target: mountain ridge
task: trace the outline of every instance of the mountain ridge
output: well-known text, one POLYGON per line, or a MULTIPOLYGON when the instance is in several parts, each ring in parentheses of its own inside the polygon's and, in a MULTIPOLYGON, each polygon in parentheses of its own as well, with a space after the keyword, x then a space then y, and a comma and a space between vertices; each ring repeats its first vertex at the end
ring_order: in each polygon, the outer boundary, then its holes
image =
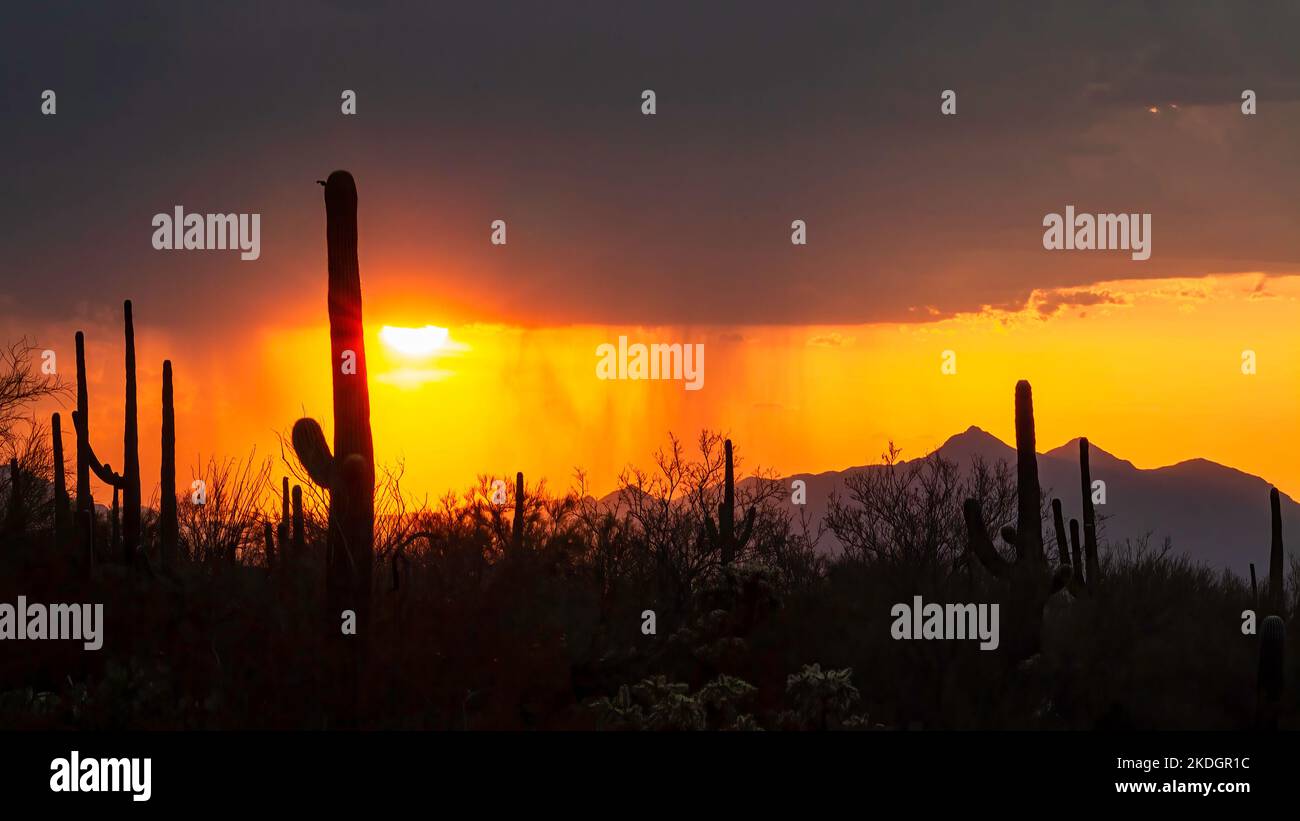
MULTIPOLYGON (((1103 544, 1149 536, 1151 545, 1159 547, 1168 537, 1175 552, 1215 568, 1226 568, 1246 578, 1251 563, 1267 568, 1271 532, 1268 494, 1272 485, 1262 477, 1200 457, 1158 467, 1142 468, 1088 441, 1092 479, 1105 481, 1106 503, 1097 505, 1103 544)), ((1060 498, 1066 519, 1081 518, 1078 437, 1038 454, 1040 483, 1047 498, 1060 498)), ((964 472, 976 456, 991 464, 1002 461, 1015 465, 1016 448, 973 424, 923 456, 897 463, 904 466, 938 455, 957 464, 964 472)), ((787 487, 796 479, 806 482, 807 496, 806 512, 813 523, 823 521, 832 492, 846 497, 845 478, 864 471, 881 470, 881 464, 867 464, 816 473, 798 472, 780 478, 787 487)), ((1300 504, 1280 491, 1284 539, 1288 554, 1299 554, 1295 546, 1300 535, 1300 504)), ((843 547, 829 531, 818 546, 819 552, 835 554, 843 547)), ((617 504, 618 490, 601 499, 617 504)), ((754 477, 737 482, 742 487, 753 485, 754 477)), ((787 500, 786 507, 797 516, 799 509, 787 500)), ((1050 522, 1044 521, 1044 532, 1050 532, 1050 522)))

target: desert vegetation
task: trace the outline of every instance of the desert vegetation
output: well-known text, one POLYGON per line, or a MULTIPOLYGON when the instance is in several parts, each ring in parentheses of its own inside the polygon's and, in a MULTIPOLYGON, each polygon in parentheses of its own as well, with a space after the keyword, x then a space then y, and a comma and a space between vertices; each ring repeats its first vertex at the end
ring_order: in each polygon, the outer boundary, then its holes
POLYGON ((0 644, 0 726, 15 728, 792 729, 1235 728, 1296 726, 1292 616, 1300 570, 1286 566, 1275 490, 1268 576, 1261 582, 1193 564, 1167 544, 1109 543, 1089 496, 1088 442, 1081 441, 1078 491, 1040 487, 1036 462, 1032 391, 1024 381, 1015 387, 1017 464, 958 464, 936 455, 905 463, 891 446, 881 470, 853 475, 821 523, 788 512, 788 487, 761 469, 743 477, 743 452, 721 433, 706 430, 689 441, 670 436, 647 469, 626 468, 616 493, 598 500, 579 473, 567 491, 555 492, 522 476, 482 475, 460 494, 419 499, 402 488, 402 465, 376 466, 370 424, 356 239, 356 191, 350 174, 335 172, 325 183, 334 442, 312 418, 293 422, 278 460, 251 454, 194 466, 205 488, 201 504, 176 483, 174 397, 186 378, 164 366, 162 460, 154 499, 142 499, 132 305, 126 303, 122 457, 90 431, 84 340, 78 333, 76 386, 41 376, 30 341, 15 343, 0 362, 0 442, 9 463, 0 480, 0 601, 103 602, 107 621, 102 651, 56 642, 0 644), (891 638, 891 606, 919 595, 930 601, 1001 603, 1003 641, 993 653, 963 641, 913 642, 891 638), (60 414, 36 420, 29 409, 50 397, 75 399, 71 489, 60 414), (1242 611, 1260 614, 1259 635, 1242 635, 1242 611), (844 547, 833 555, 817 548, 827 528, 844 547), (91 498, 91 474, 113 491, 109 500, 91 498), (339 629, 343 611, 356 615, 355 636, 339 629))

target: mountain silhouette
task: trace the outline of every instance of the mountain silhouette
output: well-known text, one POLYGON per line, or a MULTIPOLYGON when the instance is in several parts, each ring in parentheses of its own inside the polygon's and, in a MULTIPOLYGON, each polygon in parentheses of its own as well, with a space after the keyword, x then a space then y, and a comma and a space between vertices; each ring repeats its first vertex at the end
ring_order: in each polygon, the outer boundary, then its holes
MULTIPOLYGON (((1202 458, 1153 469, 1142 469, 1089 441, 1092 478, 1106 482, 1106 504, 1097 505, 1103 543, 1117 544, 1149 535, 1149 545, 1159 548, 1168 537, 1174 551, 1215 568, 1227 568, 1246 578, 1252 561, 1259 573, 1267 574, 1270 539, 1269 484, 1265 479, 1202 458)), ((1040 481, 1048 498, 1061 498, 1065 518, 1081 518, 1081 506, 1078 438, 1038 455, 1040 481)), ((1003 460, 1015 468, 1015 448, 974 425, 944 442, 935 452, 966 472, 977 455, 991 465, 1003 460)), ((807 516, 813 524, 824 519, 832 492, 848 500, 845 479, 853 474, 884 469, 879 465, 867 465, 815 474, 799 473, 782 478, 785 486, 797 479, 807 482, 807 516)), ((1300 504, 1281 493, 1283 532, 1289 554, 1300 536, 1300 504)), ((835 555, 842 547, 833 534, 827 531, 817 549, 835 555)), ((742 489, 754 483, 752 476, 736 484, 742 489)), ((1044 518, 1044 533, 1050 533, 1050 518, 1044 518)), ((617 502, 617 492, 604 498, 609 503, 617 502)), ((790 510, 797 517, 799 509, 787 501, 790 510)))

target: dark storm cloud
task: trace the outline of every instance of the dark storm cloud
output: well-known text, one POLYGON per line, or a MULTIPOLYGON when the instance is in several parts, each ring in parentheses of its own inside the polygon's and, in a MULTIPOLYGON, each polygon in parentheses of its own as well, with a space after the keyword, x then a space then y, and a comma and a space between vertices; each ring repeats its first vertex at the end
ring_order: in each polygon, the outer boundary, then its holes
POLYGON ((917 319, 1026 300, 1035 288, 1071 287, 1118 277, 1201 273, 1213 269, 1289 270, 1300 252, 1286 227, 1293 223, 1299 55, 1288 40, 1299 15, 1287 4, 750 4, 261 4, 31 5, 6 12, 0 106, 7 195, 0 200, 3 287, 20 313, 50 318, 131 295, 174 324, 228 324, 302 298, 321 301, 322 208, 314 181, 339 166, 356 173, 362 197, 362 261, 369 290, 417 284, 484 317, 543 322, 844 322, 917 319), (1155 252, 1146 264, 1106 255, 1051 255, 1041 249, 1041 217, 1070 203, 1082 210, 1152 212, 1155 252), (154 252, 150 217, 179 203, 189 210, 262 213, 262 258, 247 264, 228 254, 154 252), (489 247, 487 224, 498 216, 509 221, 510 246, 489 247), (1236 109, 1243 87, 1260 93, 1260 115, 1243 119, 1236 109), (40 117, 39 94, 46 87, 58 91, 59 115, 40 117), (939 91, 958 90, 958 116, 939 117, 939 91), (338 114, 343 87, 359 92, 358 118, 338 114), (809 246, 789 245, 792 219, 808 222, 809 246), (638 113, 643 88, 658 92, 658 116, 638 113))

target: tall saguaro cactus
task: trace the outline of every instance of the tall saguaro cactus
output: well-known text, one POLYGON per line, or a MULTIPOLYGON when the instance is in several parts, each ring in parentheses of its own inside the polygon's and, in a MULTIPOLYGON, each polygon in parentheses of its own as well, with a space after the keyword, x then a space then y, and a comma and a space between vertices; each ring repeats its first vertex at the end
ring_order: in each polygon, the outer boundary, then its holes
POLYGON ((1058 550, 1058 561, 1061 566, 1071 566, 1073 575, 1077 575, 1078 570, 1073 568, 1069 551, 1061 501, 1057 499, 1052 499, 1052 507, 1055 537, 1058 550))
POLYGON ((329 526, 327 541, 327 612, 336 625, 343 609, 355 611, 359 633, 368 629, 373 555, 375 470, 370 415, 357 244, 357 193, 353 177, 346 171, 334 171, 323 185, 327 220, 328 271, 328 311, 330 326, 334 421, 334 447, 331 453, 319 423, 307 417, 296 421, 291 438, 297 455, 313 482, 330 491, 329 526))
POLYGON ((1041 493, 1037 464, 1032 395, 1029 383, 1023 380, 1017 383, 1015 393, 1015 410, 1017 461, 1017 525, 1002 527, 1001 536, 1015 551, 1014 559, 1009 561, 1000 554, 993 543, 978 500, 970 497, 963 502, 963 513, 968 536, 968 549, 990 573, 1010 585, 1004 603, 1006 610, 1002 643, 1012 658, 1023 658, 1031 655, 1041 644, 1044 607, 1049 595, 1062 584, 1061 571, 1053 578, 1049 576, 1043 541, 1040 507, 1041 493))
POLYGON ((1098 552, 1095 511, 1092 499, 1092 485, 1089 456, 1089 443, 1087 437, 1079 439, 1081 488, 1083 508, 1083 524, 1084 554, 1087 565, 1087 583, 1088 589, 1095 592, 1100 582, 1100 570, 1098 552))
POLYGON ((61 417, 59 413, 53 413, 51 419, 51 430, 53 465, 54 495, 54 545, 61 549, 65 547, 72 517, 66 483, 64 454, 62 438, 61 417))
POLYGON ((989 535, 978 500, 971 498, 965 500, 963 508, 970 549, 990 573, 1004 579, 1045 570, 1040 511, 1040 489, 1036 458, 1032 392, 1028 382, 1022 380, 1016 384, 1015 409, 1017 460, 1017 488, 1018 510, 1016 527, 1003 529, 1003 538, 1015 548, 1016 558, 1009 563, 996 549, 989 535))
POLYGON ((166 359, 163 365, 161 456, 160 481, 160 518, 159 523, 160 545, 160 563, 165 568, 172 568, 176 560, 178 544, 178 521, 176 495, 176 474, 175 461, 176 441, 172 362, 166 359))
POLYGON ((514 514, 512 522, 512 549, 517 554, 523 549, 524 523, 524 477, 522 472, 517 472, 514 502, 514 514))
POLYGON ((135 341, 131 300, 125 300, 124 305, 126 393, 125 399, 123 473, 123 538, 124 560, 127 564, 131 563, 140 545, 141 531, 141 491, 138 426, 135 341))
POLYGON ((10 460, 9 469, 8 503, 3 530, 4 535, 15 542, 23 536, 26 525, 26 513, 22 475, 18 460, 14 458, 10 460))
POLYGON ((292 491, 292 551, 296 560, 301 561, 305 551, 305 532, 303 499, 301 486, 294 485, 292 491))
POLYGON ((709 541, 719 549, 721 564, 725 566, 730 564, 742 551, 751 537, 756 514, 755 508, 751 507, 745 514, 743 522, 737 532, 735 516, 735 490, 733 460, 733 447, 730 439, 724 441, 724 493, 723 500, 719 505, 718 520, 716 524, 706 510, 704 514, 704 524, 709 541))
POLYGON ((276 531, 277 540, 280 548, 282 564, 287 557, 289 552, 291 506, 289 477, 282 477, 281 510, 281 518, 276 531))
POLYGON ((1271 535, 1269 588, 1269 612, 1274 615, 1282 615, 1285 606, 1284 591, 1284 554, 1279 491, 1274 487, 1270 491, 1271 535))
POLYGON ((74 431, 76 436, 76 520, 78 531, 79 549, 84 552, 89 567, 94 566, 94 504, 90 489, 90 449, 88 433, 88 395, 85 358, 84 333, 78 330, 75 335, 75 348, 77 379, 77 410, 73 412, 74 431))
POLYGON ((123 469, 121 474, 114 473, 111 467, 100 462, 90 444, 88 434, 88 421, 82 406, 85 395, 84 341, 81 332, 77 333, 77 342, 79 410, 73 419, 78 428, 79 444, 79 496, 81 492, 81 460, 83 453, 88 469, 102 481, 121 494, 122 516, 121 530, 123 558, 128 565, 133 561, 140 544, 141 496, 137 401, 135 342, 131 300, 124 303, 126 387, 123 450, 123 469))

